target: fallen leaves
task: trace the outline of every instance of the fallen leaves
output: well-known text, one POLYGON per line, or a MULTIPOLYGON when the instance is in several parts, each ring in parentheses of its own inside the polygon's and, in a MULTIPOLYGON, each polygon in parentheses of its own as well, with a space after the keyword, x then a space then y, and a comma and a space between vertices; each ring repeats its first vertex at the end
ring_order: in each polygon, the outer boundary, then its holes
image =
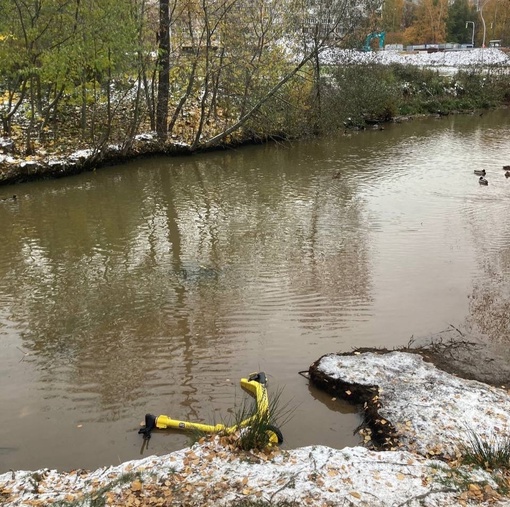
POLYGON ((140 480, 136 480, 131 483, 131 490, 134 492, 141 491, 142 489, 142 484, 140 480))
MULTIPOLYGON (((220 437, 206 438, 201 444, 166 457, 164 466, 157 458, 138 464, 127 464, 115 475, 112 467, 93 478, 75 471, 69 474, 69 485, 74 484, 76 491, 69 490, 60 499, 70 502, 80 502, 85 495, 108 507, 161 507, 185 505, 191 507, 230 505, 241 502, 256 503, 257 499, 267 499, 278 493, 278 500, 285 501, 287 493, 300 505, 336 505, 350 496, 353 505, 366 496, 381 493, 394 498, 415 490, 420 494, 432 491, 437 484, 436 479, 429 476, 432 471, 424 466, 422 458, 403 451, 386 460, 387 453, 373 453, 367 450, 357 451, 311 450, 305 455, 288 451, 275 453, 232 451, 230 439, 223 440, 228 447, 221 446, 220 437), (129 472, 130 476, 123 482, 118 482, 119 474, 129 472), (115 486, 112 490, 104 491, 108 484, 115 486)), ((472 478, 472 482, 459 499, 460 493, 451 493, 452 503, 443 504, 453 506, 499 499, 498 492, 472 478)), ((41 499, 22 503, 27 507, 46 507, 47 501, 41 499)), ((1 495, 7 493, 6 488, 0 484, 0 503, 12 500, 1 495)), ((50 485, 42 483, 46 490, 50 491, 50 485)), ((41 482, 47 478, 41 474, 41 482)))
POLYGON ((486 502, 493 503, 501 499, 501 495, 488 484, 483 485, 476 483, 470 483, 467 488, 467 490, 462 492, 459 496, 459 503, 462 505, 467 505, 467 501, 471 503, 474 501, 478 503, 486 502))

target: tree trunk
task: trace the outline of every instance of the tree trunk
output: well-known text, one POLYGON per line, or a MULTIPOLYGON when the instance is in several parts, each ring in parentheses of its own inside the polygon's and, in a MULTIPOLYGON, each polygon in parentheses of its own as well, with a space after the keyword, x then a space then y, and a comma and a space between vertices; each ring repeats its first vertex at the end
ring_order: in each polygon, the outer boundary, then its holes
POLYGON ((159 49, 158 82, 157 99, 156 122, 156 130, 158 138, 160 142, 165 142, 167 138, 168 127, 167 123, 168 119, 169 85, 170 57, 170 27, 169 4, 169 0, 159 0, 159 49))
POLYGON ((315 50, 314 59, 314 86, 313 109, 313 115, 314 115, 312 123, 314 132, 317 136, 320 132, 320 119, 322 116, 321 85, 320 76, 320 63, 319 52, 315 50))

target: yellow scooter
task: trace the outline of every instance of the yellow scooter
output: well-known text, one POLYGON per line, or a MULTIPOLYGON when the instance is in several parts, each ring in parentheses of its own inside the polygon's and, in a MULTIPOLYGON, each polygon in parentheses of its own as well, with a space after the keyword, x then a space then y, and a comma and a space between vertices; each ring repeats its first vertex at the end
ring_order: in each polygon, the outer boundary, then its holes
POLYGON ((241 387, 250 395, 255 398, 257 410, 252 416, 242 421, 238 424, 228 427, 222 424, 211 425, 199 423, 177 420, 165 415, 155 416, 151 414, 146 414, 145 419, 145 425, 137 432, 144 435, 144 440, 150 439, 152 430, 157 429, 173 429, 189 431, 194 431, 206 433, 220 433, 231 434, 255 424, 259 425, 262 424, 270 446, 279 445, 283 442, 283 437, 281 431, 275 426, 266 423, 269 419, 269 405, 267 391, 267 380, 264 372, 258 372, 240 380, 241 387))

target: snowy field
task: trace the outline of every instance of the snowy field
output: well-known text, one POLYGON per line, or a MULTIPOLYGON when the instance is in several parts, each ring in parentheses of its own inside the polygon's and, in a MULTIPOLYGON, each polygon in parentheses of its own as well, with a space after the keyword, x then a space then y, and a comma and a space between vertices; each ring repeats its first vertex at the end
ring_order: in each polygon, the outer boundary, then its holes
POLYGON ((506 67, 510 66, 510 56, 498 48, 477 48, 468 50, 449 51, 430 53, 424 51, 413 53, 394 51, 379 51, 365 52, 353 50, 331 50, 325 51, 322 55, 323 63, 338 63, 367 64, 371 63, 388 64, 397 63, 407 65, 414 65, 422 67, 443 67, 462 68, 476 66, 497 66, 506 67))

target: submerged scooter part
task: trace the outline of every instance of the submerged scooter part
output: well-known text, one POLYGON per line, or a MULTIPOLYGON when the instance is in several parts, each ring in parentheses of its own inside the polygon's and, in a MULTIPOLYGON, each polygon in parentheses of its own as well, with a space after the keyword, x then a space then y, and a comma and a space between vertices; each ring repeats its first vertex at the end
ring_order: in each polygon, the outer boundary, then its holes
MULTIPOLYGON (((172 429, 192 431, 197 431, 205 433, 216 433, 223 432, 230 435, 240 429, 249 427, 254 422, 269 419, 269 405, 267 391, 267 379, 264 372, 258 372, 240 380, 241 387, 251 396, 255 398, 257 410, 255 414, 236 425, 228 427, 222 424, 211 425, 186 421, 177 420, 165 415, 155 416, 151 414, 146 414, 145 419, 145 425, 140 429, 138 433, 143 435, 145 441, 150 439, 152 430, 157 429, 172 429)), ((283 441, 283 437, 280 430, 276 427, 268 424, 266 428, 270 445, 280 445, 283 441)))

